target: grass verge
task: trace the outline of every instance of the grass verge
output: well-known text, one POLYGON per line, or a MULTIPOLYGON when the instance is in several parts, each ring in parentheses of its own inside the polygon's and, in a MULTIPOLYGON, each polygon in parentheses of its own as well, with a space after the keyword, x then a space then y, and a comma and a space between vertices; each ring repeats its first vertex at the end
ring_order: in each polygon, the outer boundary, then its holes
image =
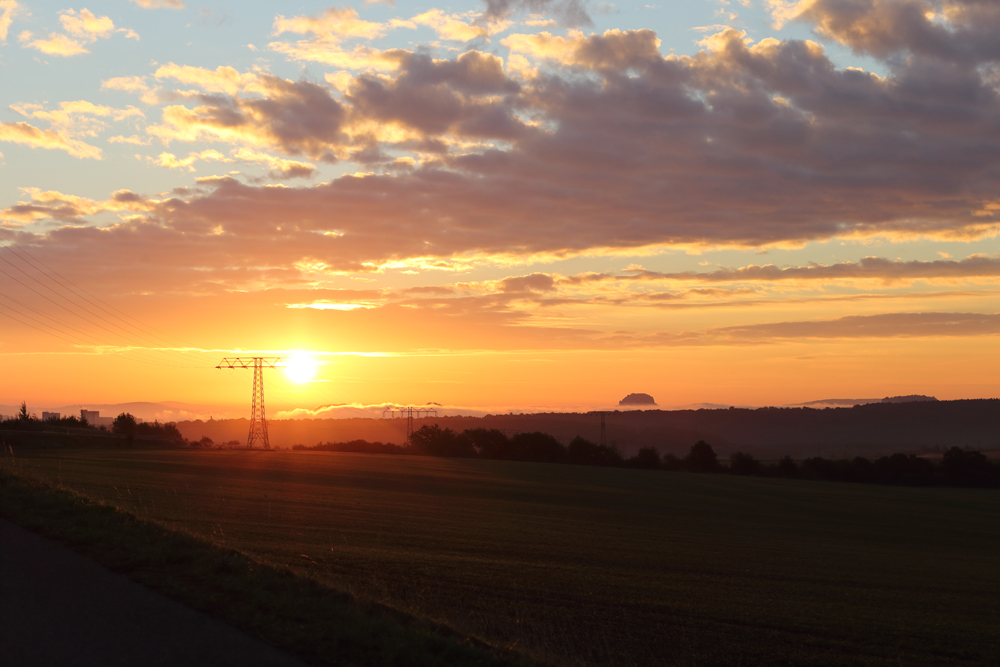
POLYGON ((256 561, 239 551, 223 548, 195 536, 170 529, 69 491, 0 468, 0 517, 61 543, 116 572, 198 610, 204 611, 312 663, 340 665, 489 666, 538 664, 519 654, 465 637, 444 625, 421 619, 380 604, 362 602, 284 569, 256 561))

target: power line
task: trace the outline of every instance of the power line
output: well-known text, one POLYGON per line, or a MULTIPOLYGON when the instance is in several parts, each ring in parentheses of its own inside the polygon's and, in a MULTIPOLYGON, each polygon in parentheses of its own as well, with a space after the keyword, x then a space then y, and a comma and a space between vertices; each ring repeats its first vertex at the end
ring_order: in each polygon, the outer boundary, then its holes
POLYGON ((21 247, 0 229, 0 235, 8 241, 9 245, 5 247, 25 262, 31 265, 44 275, 49 277, 107 314, 120 320, 128 326, 168 345, 173 343, 143 329, 143 323, 102 300, 81 287, 75 285, 72 281, 34 257, 27 249, 21 247), (100 305, 106 306, 120 314, 121 316, 116 315, 100 305), (129 323, 125 317, 140 325, 139 327, 129 323))
MULTIPOLYGON (((0 273, 57 307, 92 326, 101 329, 115 337, 123 337, 129 343, 129 347, 139 347, 148 352, 162 355, 165 359, 148 356, 134 349, 120 350, 119 354, 128 354, 138 359, 148 362, 179 367, 190 367, 188 358, 178 352, 150 347, 150 338, 143 336, 137 336, 120 325, 81 305, 36 277, 5 256, 0 255, 2 261, 32 281, 73 306, 76 310, 72 310, 2 269, 0 273), (118 332, 112 330, 93 320, 94 317, 116 328, 118 332), (138 338, 140 345, 136 346, 133 337, 138 338)), ((22 249, 15 247, 16 243, 1 229, 0 233, 9 243, 3 247, 20 260, 60 287, 109 314, 116 319, 133 329, 137 328, 106 310, 81 294, 84 290, 77 288, 69 281, 22 249), (61 280, 55 279, 52 274, 60 276, 61 280)), ((62 326, 83 333, 78 329, 62 322, 62 326)), ((56 318, 46 315, 51 321, 58 322, 56 318)), ((98 338, 98 345, 102 344, 98 338)))

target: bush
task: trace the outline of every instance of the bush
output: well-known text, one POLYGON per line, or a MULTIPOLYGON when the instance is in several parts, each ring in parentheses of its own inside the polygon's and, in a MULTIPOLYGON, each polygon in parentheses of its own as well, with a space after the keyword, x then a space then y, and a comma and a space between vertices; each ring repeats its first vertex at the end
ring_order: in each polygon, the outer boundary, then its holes
POLYGON ((797 478, 799 474, 799 469, 796 463, 790 456, 786 455, 778 463, 774 470, 777 476, 785 478, 797 478))
POLYGON ((497 429, 490 429, 478 428, 464 431, 461 437, 465 438, 474 450, 481 458, 492 459, 506 459, 509 446, 509 440, 503 432, 497 429))
POLYGON ((567 449, 560 444, 553 436, 540 432, 515 434, 510 440, 509 460, 537 462, 565 462, 567 458, 567 449))
POLYGON ((470 440, 461 437, 449 428, 441 429, 439 425, 429 426, 425 425, 413 433, 411 437, 411 447, 418 453, 432 456, 449 457, 473 457, 476 453, 470 440))
POLYGON ((649 447, 640 448, 635 456, 628 461, 629 466, 634 468, 655 470, 661 467, 661 458, 659 453, 655 448, 649 447))
POLYGON ((759 461, 749 454, 741 452, 736 452, 730 456, 730 473, 736 475, 756 475, 760 473, 761 469, 761 465, 759 461))
POLYGON ((710 445, 704 441, 700 440, 692 446, 689 452, 683 460, 685 469, 694 472, 718 472, 721 468, 716 454, 710 445))
POLYGON ((957 447, 953 447, 944 453, 941 464, 941 470, 946 483, 958 486, 993 486, 1000 485, 1000 470, 985 457, 980 451, 965 451, 957 447))

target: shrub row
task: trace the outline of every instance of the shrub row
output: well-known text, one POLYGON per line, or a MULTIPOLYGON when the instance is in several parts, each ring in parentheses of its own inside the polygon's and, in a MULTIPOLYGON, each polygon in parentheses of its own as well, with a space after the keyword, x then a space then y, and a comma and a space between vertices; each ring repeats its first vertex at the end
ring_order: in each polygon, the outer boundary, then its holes
POLYGON ((342 443, 327 443, 309 447, 297 445, 292 449, 371 453, 418 455, 534 462, 540 462, 707 473, 726 473, 735 475, 917 486, 937 485, 979 487, 1000 487, 1000 465, 994 464, 980 452, 963 450, 955 447, 945 452, 939 464, 927 458, 899 453, 872 460, 860 457, 848 460, 833 460, 817 457, 798 462, 787 456, 775 463, 765 463, 746 453, 738 452, 731 456, 728 466, 721 462, 712 447, 704 441, 696 442, 685 457, 679 458, 671 454, 661 456, 654 447, 641 448, 634 457, 626 459, 616 447, 596 444, 578 436, 566 447, 550 435, 539 432, 515 434, 509 437, 498 429, 470 429, 459 433, 436 424, 415 430, 407 447, 360 440, 342 443))

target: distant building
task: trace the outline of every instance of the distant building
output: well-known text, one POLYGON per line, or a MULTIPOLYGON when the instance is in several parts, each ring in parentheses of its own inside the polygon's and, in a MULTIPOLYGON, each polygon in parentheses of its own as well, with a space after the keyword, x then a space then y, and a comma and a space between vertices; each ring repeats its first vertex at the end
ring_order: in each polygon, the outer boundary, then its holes
POLYGON ((42 411, 42 420, 45 421, 51 419, 57 420, 61 418, 60 413, 56 412, 52 412, 42 411))
POLYGON ((80 414, 81 419, 85 419, 89 425, 96 426, 104 426, 109 427, 113 425, 113 418, 109 417, 101 417, 99 411, 92 411, 84 409, 81 409, 80 414))

